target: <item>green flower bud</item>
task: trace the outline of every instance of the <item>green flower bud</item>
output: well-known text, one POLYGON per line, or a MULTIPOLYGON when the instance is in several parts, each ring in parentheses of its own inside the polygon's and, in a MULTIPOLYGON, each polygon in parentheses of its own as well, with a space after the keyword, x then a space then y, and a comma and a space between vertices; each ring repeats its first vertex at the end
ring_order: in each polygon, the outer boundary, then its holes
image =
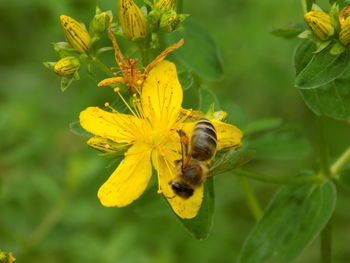
POLYGON ((88 50, 91 44, 91 39, 89 34, 84 26, 69 16, 61 15, 60 18, 62 28, 66 39, 69 44, 75 49, 83 53, 87 53, 88 50))
POLYGON ((91 35, 97 35, 107 31, 112 21, 112 18, 110 13, 108 12, 101 12, 98 8, 96 14, 94 17, 89 26, 89 31, 91 35))
POLYGON ((155 7, 163 11, 174 10, 176 9, 176 0, 158 0, 155 5, 155 7))
POLYGON ((135 40, 146 37, 148 33, 147 32, 146 19, 139 7, 135 4, 133 0, 118 0, 119 18, 120 23, 124 34, 127 38, 131 40, 135 40))
POLYGON ((69 77, 73 76, 76 71, 80 68, 80 63, 78 59, 73 56, 69 56, 59 60, 54 66, 54 72, 58 75, 62 77, 69 77))
POLYGON ((316 37, 323 41, 328 40, 330 36, 334 35, 334 26, 333 28, 331 17, 327 13, 320 11, 310 11, 304 15, 304 19, 307 25, 312 31, 316 37))
POLYGON ((174 10, 168 10, 170 11, 166 11, 161 17, 160 22, 160 29, 161 29, 166 32, 171 32, 177 30, 182 22, 184 21, 187 16, 188 15, 180 14, 181 15, 177 14, 174 10))
POLYGON ((157 9, 154 9, 148 13, 147 18, 147 23, 151 32, 154 32, 158 30, 159 28, 159 23, 162 13, 161 11, 157 9))

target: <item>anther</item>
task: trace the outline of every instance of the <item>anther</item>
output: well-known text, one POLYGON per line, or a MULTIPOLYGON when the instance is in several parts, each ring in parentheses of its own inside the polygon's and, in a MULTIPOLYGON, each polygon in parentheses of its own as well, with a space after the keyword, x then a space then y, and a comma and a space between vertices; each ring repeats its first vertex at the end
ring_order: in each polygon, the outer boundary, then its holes
POLYGON ((160 189, 158 189, 157 192, 157 194, 162 194, 164 192, 160 189))
POLYGON ((104 106, 106 107, 110 107, 109 103, 107 102, 105 102, 104 106))
POLYGON ((120 88, 116 87, 115 89, 114 87, 114 92, 119 92, 120 90, 120 88))

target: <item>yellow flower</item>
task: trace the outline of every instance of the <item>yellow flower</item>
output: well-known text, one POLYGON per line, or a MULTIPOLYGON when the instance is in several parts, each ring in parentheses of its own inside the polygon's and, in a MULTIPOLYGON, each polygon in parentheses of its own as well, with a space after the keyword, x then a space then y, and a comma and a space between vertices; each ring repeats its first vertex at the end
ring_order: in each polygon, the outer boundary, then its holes
POLYGON ((78 59, 73 56, 67 56, 69 57, 65 57, 56 62, 54 66, 54 72, 58 75, 64 77, 69 77, 73 75, 79 68, 80 67, 80 63, 78 59))
MULTIPOLYGON (((196 189, 193 196, 187 200, 175 195, 168 183, 176 177, 175 166, 175 161, 180 159, 180 144, 179 137, 176 131, 180 129, 188 130, 194 124, 190 122, 184 122, 186 116, 180 115, 183 96, 182 88, 178 80, 175 64, 165 60, 155 66, 149 73, 145 81, 139 98, 135 98, 134 107, 127 105, 132 115, 123 114, 116 111, 107 112, 97 107, 90 107, 80 113, 80 125, 90 133, 114 141, 123 147, 130 145, 124 159, 110 177, 101 187, 98 192, 98 197, 103 205, 109 207, 122 207, 128 205, 140 196, 145 190, 152 174, 152 164, 157 172, 159 189, 158 193, 162 193, 169 203, 176 214, 183 218, 192 218, 196 216, 201 204, 203 195, 203 186, 196 189)), ((233 148, 241 144, 242 132, 234 126, 217 121, 212 121, 217 129, 218 149, 227 148, 233 148)), ((124 101, 120 94, 119 89, 115 90, 124 101)))
POLYGON ((307 25, 312 31, 315 35, 317 37, 321 40, 328 40, 330 36, 334 35, 334 27, 333 27, 330 15, 324 12, 320 11, 310 11, 304 15, 304 19, 307 25))
POLYGON ((85 27, 77 21, 70 17, 65 15, 61 15, 60 18, 62 28, 66 39, 69 44, 75 49, 83 53, 87 53, 88 50, 91 44, 91 39, 85 27))
POLYGON ((140 38, 144 38, 147 34, 147 30, 146 21, 145 17, 139 7, 135 4, 133 0, 118 0, 119 18, 120 23, 123 31, 126 37, 131 40, 136 40, 140 38))
POLYGON ((163 11, 174 10, 176 9, 176 0, 158 0, 155 5, 155 7, 163 11))

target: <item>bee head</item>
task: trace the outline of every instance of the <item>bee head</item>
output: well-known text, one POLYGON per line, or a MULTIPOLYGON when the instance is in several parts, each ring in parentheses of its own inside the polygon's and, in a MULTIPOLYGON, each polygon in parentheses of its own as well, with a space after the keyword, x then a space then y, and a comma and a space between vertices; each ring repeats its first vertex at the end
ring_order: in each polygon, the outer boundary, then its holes
POLYGON ((184 183, 174 181, 170 181, 169 183, 171 186, 171 187, 175 194, 183 198, 187 199, 193 195, 194 191, 195 190, 188 185, 184 183))

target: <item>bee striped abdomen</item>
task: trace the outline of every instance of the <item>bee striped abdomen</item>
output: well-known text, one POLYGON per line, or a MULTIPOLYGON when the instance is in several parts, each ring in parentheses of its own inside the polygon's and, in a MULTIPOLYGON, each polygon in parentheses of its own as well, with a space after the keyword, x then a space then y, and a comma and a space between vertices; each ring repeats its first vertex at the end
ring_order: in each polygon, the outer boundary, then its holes
POLYGON ((195 159, 201 161, 205 161, 209 160, 213 158, 216 152, 217 144, 217 137, 215 128, 213 124, 207 119, 201 118, 195 125, 192 135, 191 140, 191 156, 195 159))

